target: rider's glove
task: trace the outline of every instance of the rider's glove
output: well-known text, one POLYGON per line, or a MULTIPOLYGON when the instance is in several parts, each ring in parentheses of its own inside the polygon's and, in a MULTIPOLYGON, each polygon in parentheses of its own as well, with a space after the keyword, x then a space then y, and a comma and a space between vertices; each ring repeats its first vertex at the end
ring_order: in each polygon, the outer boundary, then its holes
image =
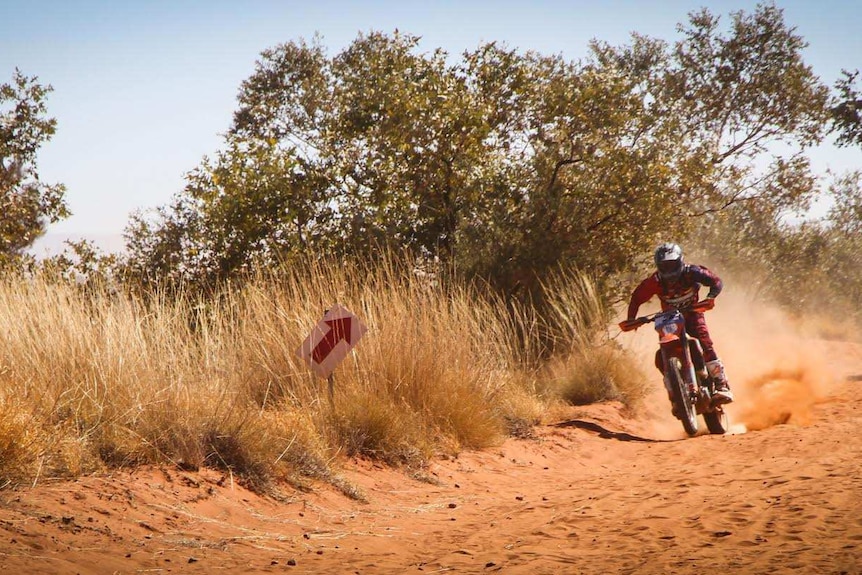
POLYGON ((715 299, 712 297, 708 297, 697 304, 697 305, 705 310, 710 310, 714 308, 715 304, 715 299))

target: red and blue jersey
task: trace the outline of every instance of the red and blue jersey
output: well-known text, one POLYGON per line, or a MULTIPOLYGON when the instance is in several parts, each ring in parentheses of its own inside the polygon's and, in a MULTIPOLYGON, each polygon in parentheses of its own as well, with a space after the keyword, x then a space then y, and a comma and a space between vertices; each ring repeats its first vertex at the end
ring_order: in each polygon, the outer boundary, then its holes
POLYGON ((715 298, 722 291, 722 282, 720 278, 704 266, 694 265, 686 265, 677 280, 671 282, 662 280, 657 272, 644 280, 639 284, 632 294, 628 309, 628 318, 632 319, 636 317, 640 306, 655 296, 660 298, 662 310, 677 308, 697 302, 699 297, 700 286, 706 286, 710 289, 706 297, 715 298))

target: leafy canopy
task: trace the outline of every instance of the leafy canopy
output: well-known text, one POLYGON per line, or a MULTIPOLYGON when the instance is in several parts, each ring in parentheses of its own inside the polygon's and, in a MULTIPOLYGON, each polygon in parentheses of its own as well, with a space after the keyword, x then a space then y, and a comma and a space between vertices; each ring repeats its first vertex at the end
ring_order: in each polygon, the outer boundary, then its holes
POLYGON ((832 130, 839 133, 837 141, 838 145, 847 146, 854 145, 862 146, 862 93, 856 85, 859 77, 859 70, 851 72, 843 69, 842 77, 836 84, 837 94, 834 99, 833 105, 831 109, 833 123, 832 130))
POLYGON ((14 261, 44 232, 47 223, 53 223, 70 215, 64 200, 65 187, 61 185, 49 185, 40 181, 36 163, 37 151, 55 134, 56 120, 47 116, 46 98, 52 87, 40 85, 35 77, 27 77, 16 69, 12 82, 0 85, 0 265, 14 261))
POLYGON ((303 254, 372 254, 381 247, 407 250, 419 257, 436 257, 460 272, 485 278, 508 292, 533 291, 547 273, 565 263, 601 275, 628 269, 659 239, 684 237, 705 224, 709 216, 736 206, 773 214, 803 209, 815 190, 804 149, 823 138, 829 93, 801 58, 804 43, 773 4, 765 4, 748 13, 731 13, 728 27, 706 10, 691 14, 676 44, 635 34, 627 46, 593 42, 590 57, 578 62, 486 42, 454 63, 444 51, 420 52, 418 37, 396 32, 363 34, 341 52, 330 58, 318 39, 285 43, 263 52, 253 74, 240 87, 238 107, 222 153, 201 163, 171 206, 135 218, 127 232, 133 269, 143 277, 190 277, 207 284, 303 254))

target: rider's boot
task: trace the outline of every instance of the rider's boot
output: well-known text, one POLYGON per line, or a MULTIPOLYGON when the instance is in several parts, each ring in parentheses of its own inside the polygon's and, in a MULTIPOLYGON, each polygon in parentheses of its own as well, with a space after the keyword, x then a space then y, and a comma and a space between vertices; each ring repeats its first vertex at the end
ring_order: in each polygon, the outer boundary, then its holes
POLYGON ((712 361, 706 362, 707 371, 715 383, 715 391, 713 397, 713 401, 718 404, 725 403, 729 403, 733 401, 733 394, 730 389, 722 362, 718 359, 712 361))

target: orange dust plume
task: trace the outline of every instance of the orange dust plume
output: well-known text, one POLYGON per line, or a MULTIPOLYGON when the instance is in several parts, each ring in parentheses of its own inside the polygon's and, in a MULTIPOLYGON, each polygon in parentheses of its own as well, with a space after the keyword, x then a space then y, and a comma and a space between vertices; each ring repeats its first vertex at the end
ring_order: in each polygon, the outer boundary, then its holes
POLYGON ((779 424, 790 423, 807 426, 813 422, 813 407, 821 396, 819 392, 819 379, 816 373, 808 371, 804 368, 787 371, 777 370, 762 375, 746 382, 746 402, 739 406, 740 412, 737 418, 748 430, 759 430, 779 424))

